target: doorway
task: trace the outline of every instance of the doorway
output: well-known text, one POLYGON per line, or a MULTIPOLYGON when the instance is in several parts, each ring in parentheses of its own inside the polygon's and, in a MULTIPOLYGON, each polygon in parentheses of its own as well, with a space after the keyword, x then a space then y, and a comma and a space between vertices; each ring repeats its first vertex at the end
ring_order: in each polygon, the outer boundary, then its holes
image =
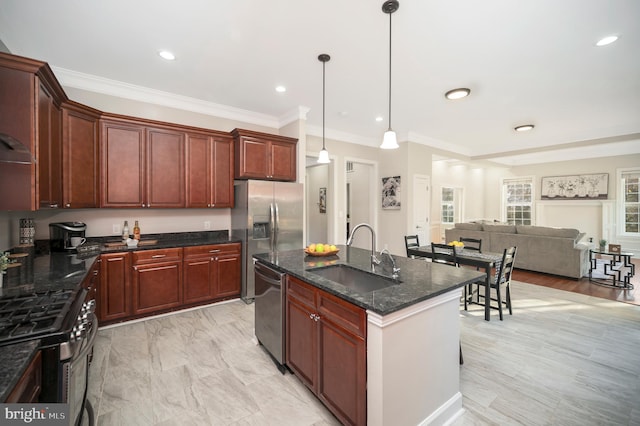
MULTIPOLYGON (((377 169, 375 163, 347 159, 345 170, 346 213, 345 228, 343 228, 343 234, 346 240, 347 236, 356 225, 362 223, 367 223, 371 225, 376 229, 377 225, 377 218, 375 212, 375 193, 377 178, 377 169)), ((371 247, 371 236, 365 232, 358 232, 355 236, 352 246, 368 249, 371 247)))
POLYGON ((328 198, 333 197, 332 183, 333 163, 325 164, 317 164, 317 157, 307 157, 305 171, 305 196, 306 204, 305 209, 306 237, 305 246, 314 243, 328 243, 332 241, 330 237, 330 230, 334 221, 333 214, 335 210, 334 203, 328 198))
POLYGON ((417 235, 421 245, 427 245, 431 243, 430 218, 429 220, 431 195, 430 188, 430 177, 425 175, 414 175, 413 182, 413 214, 412 225, 408 232, 409 235, 417 235))

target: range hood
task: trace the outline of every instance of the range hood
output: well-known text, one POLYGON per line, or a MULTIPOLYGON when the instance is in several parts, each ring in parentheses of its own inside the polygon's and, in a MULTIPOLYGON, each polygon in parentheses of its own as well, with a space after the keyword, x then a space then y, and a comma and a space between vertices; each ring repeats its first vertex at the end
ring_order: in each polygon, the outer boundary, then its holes
POLYGON ((16 139, 4 133, 0 133, 0 162, 6 163, 27 164, 35 163, 35 159, 27 146, 26 146, 16 139))

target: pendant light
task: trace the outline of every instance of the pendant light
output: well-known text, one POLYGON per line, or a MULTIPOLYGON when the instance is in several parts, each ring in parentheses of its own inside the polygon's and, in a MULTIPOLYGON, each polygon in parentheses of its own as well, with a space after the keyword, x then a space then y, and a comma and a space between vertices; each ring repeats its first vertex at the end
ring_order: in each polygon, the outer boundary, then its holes
POLYGON ((323 96, 322 100, 323 106, 323 110, 322 115, 323 119, 322 130, 322 139, 323 145, 318 158, 317 163, 325 164, 330 163, 329 154, 325 147, 325 64, 330 60, 330 56, 327 54, 322 54, 318 56, 318 60, 323 63, 323 96))
POLYGON ((391 61, 391 30, 392 14, 398 10, 399 6, 399 2, 396 0, 388 0, 383 3, 382 8, 382 12, 389 14, 389 104, 388 125, 388 129, 384 134, 383 141, 380 147, 382 149, 394 149, 399 148, 397 141, 396 133, 391 129, 391 61))

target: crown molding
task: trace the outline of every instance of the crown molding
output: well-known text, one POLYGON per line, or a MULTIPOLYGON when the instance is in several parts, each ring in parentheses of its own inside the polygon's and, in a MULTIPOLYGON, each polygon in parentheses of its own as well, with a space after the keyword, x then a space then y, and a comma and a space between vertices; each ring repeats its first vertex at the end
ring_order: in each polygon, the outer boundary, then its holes
MULTIPOLYGON (((58 67, 51 67, 62 85, 79 89, 137 101, 149 103, 203 114, 277 129, 281 127, 282 122, 292 118, 292 112, 280 118, 269 115, 219 104, 198 99, 122 82, 58 67)), ((306 116, 305 106, 296 110, 296 114, 306 116)))

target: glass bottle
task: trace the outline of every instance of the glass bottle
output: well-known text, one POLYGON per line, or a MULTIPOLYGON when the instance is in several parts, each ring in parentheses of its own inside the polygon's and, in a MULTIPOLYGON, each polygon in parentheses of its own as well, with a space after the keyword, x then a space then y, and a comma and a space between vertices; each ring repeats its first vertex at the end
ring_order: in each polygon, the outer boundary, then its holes
POLYGON ((138 220, 136 220, 134 225, 133 232, 133 238, 136 240, 140 240, 140 229, 139 225, 138 220))
POLYGON ((122 235, 123 240, 127 240, 129 237, 129 231, 128 220, 127 222, 125 219, 124 224, 122 235))

